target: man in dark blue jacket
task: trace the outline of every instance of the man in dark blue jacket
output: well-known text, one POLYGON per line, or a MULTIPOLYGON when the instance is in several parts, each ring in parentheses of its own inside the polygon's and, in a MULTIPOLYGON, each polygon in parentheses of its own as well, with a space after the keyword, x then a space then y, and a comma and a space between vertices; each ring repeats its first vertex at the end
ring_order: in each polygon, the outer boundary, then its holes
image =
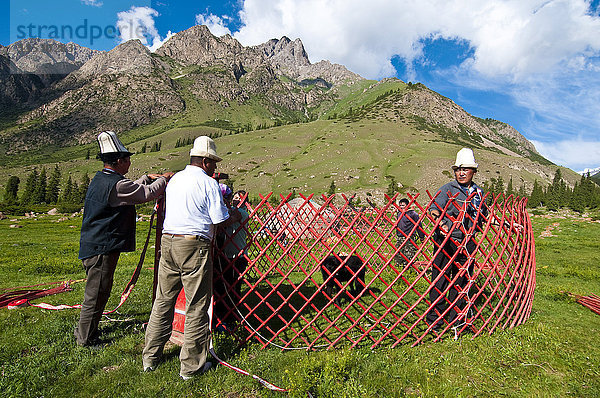
POLYGON ((131 153, 123 145, 114 132, 101 132, 97 138, 100 148, 99 158, 105 163, 103 169, 96 174, 90 183, 85 197, 84 212, 81 230, 79 256, 86 271, 87 279, 79 322, 74 332, 78 344, 82 346, 92 346, 100 343, 98 325, 111 292, 114 274, 120 253, 135 251, 135 226, 136 216, 135 205, 155 199, 163 193, 168 179, 174 174, 169 172, 162 175, 152 174, 144 176, 136 181, 131 181, 123 176, 129 171, 131 153))
POLYGON ((434 235, 435 246, 433 251, 437 252, 433 262, 431 281, 433 285, 430 290, 429 297, 432 307, 427 314, 426 321, 437 330, 443 326, 442 315, 447 307, 447 301, 452 307, 448 313, 448 322, 452 323, 460 312, 464 312, 465 308, 467 292, 459 296, 461 290, 468 289, 468 279, 473 274, 474 260, 469 265, 467 271, 461 270, 467 262, 469 256, 473 255, 477 246, 474 236, 486 219, 489 210, 485 204, 483 190, 473 182, 474 175, 477 171, 478 165, 475 161, 473 151, 468 148, 463 148, 457 154, 456 163, 452 166, 456 179, 441 187, 437 193, 434 201, 428 210, 434 220, 440 219, 439 227, 434 235), (444 295, 450 283, 456 277, 456 281, 450 287, 447 298, 439 296, 444 295))
POLYGON ((419 221, 419 214, 410 208, 409 199, 403 198, 398 201, 399 212, 398 210, 397 234, 397 246, 402 246, 400 251, 404 256, 400 255, 400 252, 396 257, 396 261, 400 264, 407 264, 416 255, 418 247, 417 248, 415 233, 422 241, 425 236, 420 222, 419 221))

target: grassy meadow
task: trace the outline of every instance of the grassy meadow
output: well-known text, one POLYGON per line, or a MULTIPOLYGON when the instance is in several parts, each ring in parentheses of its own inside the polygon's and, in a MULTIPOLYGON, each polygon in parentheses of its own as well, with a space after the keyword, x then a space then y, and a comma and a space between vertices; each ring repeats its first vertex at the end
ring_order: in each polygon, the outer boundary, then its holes
MULTIPOLYGON (((144 327, 150 314, 153 250, 149 251, 140 279, 130 298, 120 310, 102 323, 101 328, 112 343, 100 350, 77 347, 72 334, 78 318, 78 310, 50 311, 32 307, 0 311, 0 397, 175 397, 190 396, 213 397, 404 397, 494 397, 501 396, 600 397, 600 317, 577 303, 566 292, 584 295, 600 293, 600 223, 552 215, 533 217, 537 254, 537 288, 531 317, 524 325, 511 330, 503 330, 471 340, 468 335, 454 341, 449 335, 438 343, 428 341, 416 347, 342 349, 312 352, 271 349, 261 350, 254 344, 239 349, 229 337, 216 335, 216 352, 232 364, 252 372, 290 391, 282 393, 268 391, 252 379, 221 366, 189 381, 179 379, 178 347, 171 346, 166 351, 165 361, 152 373, 143 373, 141 367, 144 327), (551 236, 542 238, 541 233, 551 228, 551 236)), ((80 215, 60 221, 60 216, 41 215, 36 218, 16 217, 0 220, 0 289, 66 280, 78 280, 86 277, 77 258, 80 215)), ((114 307, 137 262, 149 222, 138 222, 138 251, 122 255, 115 277, 115 284, 108 308, 114 307)), ((82 301, 84 282, 73 284, 74 290, 34 301, 58 304, 77 304, 82 301)))

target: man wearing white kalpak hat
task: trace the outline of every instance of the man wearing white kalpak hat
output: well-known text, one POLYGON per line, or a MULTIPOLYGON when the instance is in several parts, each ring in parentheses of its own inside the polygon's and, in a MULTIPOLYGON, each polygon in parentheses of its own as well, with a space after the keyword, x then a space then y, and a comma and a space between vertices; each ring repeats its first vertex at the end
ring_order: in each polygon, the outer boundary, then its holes
POLYGON ((100 149, 99 157, 104 163, 103 169, 98 171, 90 183, 86 194, 81 232, 79 256, 87 275, 86 287, 78 325, 74 332, 78 344, 82 346, 94 346, 100 344, 98 325, 111 292, 114 274, 120 253, 135 251, 135 205, 155 199, 163 193, 172 172, 168 172, 162 175, 154 174, 145 175, 136 181, 131 181, 123 176, 129 171, 131 153, 125 147, 114 132, 108 131, 99 134, 97 138, 100 149))
POLYGON ((164 347, 171 334, 176 301, 181 289, 185 291, 186 307, 185 312, 184 341, 180 353, 180 375, 185 381, 208 370, 212 364, 207 361, 210 341, 209 318, 208 312, 212 297, 213 260, 211 246, 216 226, 226 226, 240 220, 241 216, 237 209, 228 209, 225 204, 217 181, 212 177, 221 158, 217 155, 216 146, 213 140, 205 136, 201 136, 195 139, 193 147, 190 152, 190 164, 183 170, 175 174, 166 189, 166 211, 163 229, 156 296, 146 331, 145 346, 142 356, 144 371, 153 371, 161 359, 164 347))
MULTIPOLYGON (((452 167, 456 179, 441 187, 436 195, 435 202, 427 209, 436 222, 441 216, 439 227, 434 236, 435 245, 434 252, 441 248, 433 261, 431 281, 435 285, 430 289, 429 298, 431 303, 435 303, 433 307, 427 314, 426 320, 429 325, 434 325, 434 330, 438 330, 445 325, 441 315, 447 309, 447 302, 451 304, 458 298, 459 290, 463 290, 467 286, 468 278, 473 272, 473 262, 469 265, 468 275, 464 274, 458 278, 450 289, 447 298, 440 297, 447 288, 454 277, 459 273, 460 269, 467 261, 467 256, 473 253, 476 247, 475 234, 487 217, 488 209, 485 203, 482 189, 472 181, 478 167, 471 148, 462 148, 457 154, 455 163, 452 167), (453 229, 446 243, 443 243, 451 229, 453 229), (458 252, 453 262, 449 265, 449 260, 458 252), (459 223, 452 228, 453 220, 459 223), (465 238, 465 232, 470 235, 465 238)), ((452 323, 457 317, 457 313, 464 309, 466 301, 464 294, 452 307, 448 313, 448 322, 452 323)))

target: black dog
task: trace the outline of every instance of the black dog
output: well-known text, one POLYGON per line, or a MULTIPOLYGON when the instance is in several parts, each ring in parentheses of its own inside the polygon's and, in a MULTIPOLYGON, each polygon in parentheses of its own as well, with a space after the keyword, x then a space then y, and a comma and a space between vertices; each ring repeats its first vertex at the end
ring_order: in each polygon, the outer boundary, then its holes
MULTIPOLYGON (((326 287, 326 295, 333 297, 334 288, 338 287, 347 281, 352 280, 349 284, 350 289, 349 291, 352 296, 356 296, 357 293, 361 292, 365 284, 365 268, 360 258, 355 255, 349 257, 344 266, 339 267, 341 263, 336 256, 332 255, 326 258, 321 265, 321 271, 326 287), (327 279, 333 274, 333 275, 328 281, 327 279)), ((337 256, 344 261, 348 256, 337 256)), ((339 297, 335 301, 339 305, 339 297)))

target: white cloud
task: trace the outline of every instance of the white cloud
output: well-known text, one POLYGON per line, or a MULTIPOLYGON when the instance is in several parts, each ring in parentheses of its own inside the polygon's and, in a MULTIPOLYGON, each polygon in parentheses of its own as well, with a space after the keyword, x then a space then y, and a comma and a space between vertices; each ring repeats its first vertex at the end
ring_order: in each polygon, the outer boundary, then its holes
POLYGON ((149 51, 154 52, 159 48, 168 40, 173 36, 176 34, 169 30, 167 33, 166 38, 162 39, 158 36, 153 37, 153 41, 151 46, 149 46, 149 51))
POLYGON ((101 7, 103 4, 103 2, 98 0, 81 0, 82 3, 86 5, 98 7, 101 7))
MULTIPOLYGON (((440 72, 457 87, 488 90, 509 95, 519 107, 527 109, 530 122, 523 133, 539 142, 548 142, 553 139, 566 143, 578 137, 585 142, 595 142, 600 130, 600 19, 597 10, 590 10, 590 0, 324 0, 243 0, 240 16, 242 27, 233 35, 244 45, 253 45, 284 36, 301 39, 313 63, 325 59, 342 64, 364 77, 376 79, 397 75, 390 61, 396 55, 408 64, 406 75, 415 81, 415 65, 435 69, 424 56, 424 42, 437 39, 455 40, 470 46, 470 54, 459 66, 440 72)), ((548 150, 552 160, 575 166, 548 150)), ((586 157, 582 155, 569 158, 574 160, 586 157)), ((581 145, 572 145, 574 151, 581 145)))
POLYGON ((589 167, 600 167, 600 141, 587 141, 576 139, 574 140, 567 140, 555 142, 550 142, 532 141, 538 151, 545 157, 558 165, 566 166, 574 170, 582 170, 589 167))
POLYGON ((201 25, 206 25, 214 36, 222 36, 226 34, 231 34, 231 31, 225 26, 225 22, 222 18, 217 16, 213 14, 200 14, 195 16, 196 24, 201 25))
POLYGON ((121 43, 133 39, 139 39, 143 45, 147 46, 150 51, 155 51, 174 34, 170 31, 168 32, 166 38, 162 39, 155 26, 154 18, 160 16, 157 11, 149 7, 138 7, 132 6, 130 10, 117 13, 118 20, 116 25, 120 33, 121 43))
POLYGON ((373 0, 366 2, 362 0, 245 0, 240 14, 243 26, 234 36, 245 45, 259 44, 274 37, 279 38, 284 35, 301 38, 309 54, 317 60, 326 59, 346 65, 352 70, 368 78, 388 77, 392 72, 390 60, 395 54, 411 62, 422 56, 422 39, 431 38, 462 39, 474 48, 474 55, 467 65, 484 76, 507 76, 517 80, 542 71, 548 71, 558 64, 582 56, 600 53, 600 18, 588 15, 588 3, 584 0, 453 0, 373 0))

